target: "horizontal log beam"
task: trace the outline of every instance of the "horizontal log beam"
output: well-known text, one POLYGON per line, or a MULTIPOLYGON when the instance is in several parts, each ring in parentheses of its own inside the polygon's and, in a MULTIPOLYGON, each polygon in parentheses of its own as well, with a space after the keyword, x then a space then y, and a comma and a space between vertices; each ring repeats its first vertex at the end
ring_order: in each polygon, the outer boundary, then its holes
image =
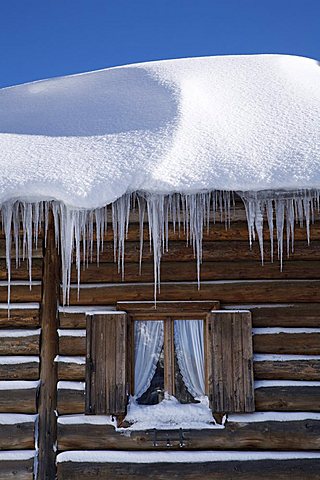
MULTIPOLYGON (((202 281, 211 280, 221 280, 234 279, 238 280, 251 279, 297 279, 320 278, 320 261, 296 261, 290 260, 285 262, 283 270, 281 272, 278 261, 266 263, 262 266, 258 259, 256 261, 206 261, 202 264, 200 272, 202 281)), ((93 283, 106 282, 111 283, 122 282, 122 275, 116 264, 112 263, 92 263, 85 269, 81 271, 81 283, 93 283)), ((197 268, 195 260, 187 262, 163 262, 161 265, 161 281, 197 281, 197 268)), ((125 263, 124 280, 127 282, 153 282, 154 276, 154 267, 152 262, 143 262, 140 274, 140 268, 138 263, 125 263)), ((72 282, 77 282, 77 273, 75 265, 72 270, 72 274, 71 278, 72 282)))
MULTIPOLYGON (((275 387, 262 387, 255 389, 255 407, 257 411, 311 411, 320 412, 320 388, 309 386, 277 386, 275 387)), ((84 390, 62 389, 58 391, 58 411, 60 415, 67 414, 73 414, 84 413, 84 390)))
MULTIPOLYGON (((16 268, 15 260, 12 260, 11 265, 11 280, 23 280, 28 281, 29 277, 29 273, 28 262, 27 260, 22 261, 20 267, 16 268)), ((42 259, 38 258, 32 260, 32 280, 41 280, 42 276, 42 259)), ((8 272, 7 271, 6 262, 4 259, 0 259, 0 280, 7 280, 7 276, 8 272)))
MULTIPOLYGON (((260 450, 320 450, 320 420, 307 419, 299 421, 272 421, 241 423, 227 422, 224 429, 213 429, 193 430, 183 429, 183 449, 200 450, 239 450, 243 449, 260 450)), ((126 435, 115 431, 113 426, 85 424, 66 424, 58 423, 58 450, 168 450, 167 442, 170 441, 170 449, 181 450, 181 438, 179 430, 164 430, 157 431, 156 438, 154 430, 138 431, 132 431, 126 435)))
MULTIPOLYGON (((21 303, 26 302, 35 302, 39 303, 41 299, 41 285, 32 285, 31 291, 28 283, 23 284, 17 284, 11 283, 11 290, 10 299, 12 303, 21 302, 21 303)), ((7 285, 0 285, 0 303, 6 303, 8 299, 8 289, 7 285)))
MULTIPOLYGON (((258 243, 253 243, 251 250, 247 241, 226 241, 208 242, 204 241, 202 245, 202 251, 203 261, 220 262, 228 261, 251 260, 261 261, 260 249, 258 243)), ((163 254, 162 258, 162 262, 179 262, 194 261, 194 254, 192 246, 187 246, 185 241, 175 241, 170 243, 168 251, 163 254)), ((308 245, 306 241, 296 241, 295 243, 294 253, 290 254, 290 259, 295 260, 316 261, 320 261, 320 240, 315 240, 308 245)), ((139 263, 140 253, 140 242, 125 241, 124 249, 125 259, 126 263, 139 263)), ((101 263, 105 262, 110 263, 114 263, 114 247, 112 242, 108 242, 104 245, 104 249, 100 254, 99 258, 101 263)), ((143 262, 153 262, 153 254, 147 241, 143 247, 143 262)), ((267 242, 264 247, 264 254, 266 262, 270 260, 270 246, 267 242)), ((97 257, 95 252, 93 252, 92 258, 95 262, 97 257)), ((276 259, 274 263, 278 263, 276 259)))
POLYGON ((255 389, 255 405, 257 411, 311 411, 320 412, 320 387, 305 386, 276 386, 274 387, 262 387, 255 389))
POLYGON ((254 362, 254 375, 255 379, 278 380, 301 380, 312 381, 310 380, 319 381, 320 379, 320 360, 292 360, 288 361, 262 361, 254 362))
POLYGON ((0 450, 15 450, 30 449, 34 449, 35 440, 34 439, 34 422, 25 422, 23 423, 19 423, 7 425, 1 425, 0 430, 0 450))
POLYGON ((16 363, 1 363, 1 356, 0 359, 0 380, 35 380, 39 378, 39 362, 34 361, 19 363, 19 356, 16 363))
MULTIPOLYGON (((179 283, 162 283, 158 300, 219 300, 223 303, 243 303, 268 302, 272 303, 297 302, 312 302, 316 299, 320 299, 320 280, 294 280, 262 281, 231 281, 203 282, 199 290, 196 283, 183 282, 179 283)), ((130 284, 124 283, 122 284, 104 284, 98 287, 81 288, 79 301, 77 295, 77 288, 71 288, 70 297, 70 305, 112 305, 119 301, 145 301, 154 299, 154 284, 130 284)))
POLYGON ((279 480, 319 480, 320 459, 298 459, 294 460, 271 460, 219 462, 193 463, 124 463, 70 462, 58 463, 58 480, 91 480, 98 477, 103 478, 134 480, 142 479, 163 480, 170 478, 182 478, 186 480, 229 480, 233 479, 242 480, 269 480, 275 478, 279 480))
POLYGON ((255 353, 293 354, 302 354, 316 355, 320 354, 320 333, 304 333, 302 330, 301 333, 286 333, 264 334, 253 335, 253 344, 255 353))
POLYGON ((30 459, 22 460, 18 459, 6 460, 0 460, 0 464, 1 480, 13 480, 11 479, 20 480, 33 480, 34 476, 33 477, 34 465, 34 459, 32 458, 30 459))
POLYGON ((290 305, 274 305, 265 303, 261 305, 244 304, 240 305, 226 304, 221 306, 221 308, 229 308, 248 309, 251 311, 252 317, 253 327, 319 327, 320 323, 320 312, 319 303, 311 303, 305 304, 293 303, 290 305))
MULTIPOLYGON (((291 360, 289 361, 262 361, 254 362, 254 376, 256 380, 260 379, 271 380, 309 380, 320 381, 320 360, 291 360)), ((85 381, 85 365, 77 363, 58 362, 58 380, 85 381)))
POLYGON ((10 316, 8 316, 8 309, 0 309, 0 328, 17 328, 21 327, 28 328, 35 328, 39 327, 39 309, 15 308, 10 308, 10 316))
POLYGON ((8 337, 2 336, 0 331, 0 355, 35 355, 39 354, 40 333, 33 335, 24 336, 23 333, 20 336, 20 331, 16 329, 16 336, 12 337, 8 337))
POLYGON ((24 389, 4 390, 0 390, 0 413, 36 413, 37 411, 36 398, 37 400, 37 388, 22 388, 24 389))

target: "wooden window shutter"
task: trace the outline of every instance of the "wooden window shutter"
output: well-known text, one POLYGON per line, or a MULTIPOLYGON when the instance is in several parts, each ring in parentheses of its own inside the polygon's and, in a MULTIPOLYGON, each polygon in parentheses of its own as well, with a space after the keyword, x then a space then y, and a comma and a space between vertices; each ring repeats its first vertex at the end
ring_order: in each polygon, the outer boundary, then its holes
POLYGON ((86 414, 124 415, 126 413, 127 399, 127 317, 126 313, 120 312, 110 312, 110 313, 87 315, 87 343, 86 366, 86 404, 85 408, 86 414))
POLYGON ((237 311, 217 310, 210 313, 207 319, 207 354, 208 358, 207 371, 207 386, 210 403, 212 411, 218 413, 239 412, 253 412, 255 408, 254 401, 253 363, 252 340, 252 330, 251 313, 248 311, 237 311))

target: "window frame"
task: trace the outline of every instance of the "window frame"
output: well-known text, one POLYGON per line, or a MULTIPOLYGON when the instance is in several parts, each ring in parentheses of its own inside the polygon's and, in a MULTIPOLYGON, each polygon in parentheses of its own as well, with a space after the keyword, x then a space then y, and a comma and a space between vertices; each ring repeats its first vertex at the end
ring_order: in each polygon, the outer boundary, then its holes
POLYGON ((154 302, 148 301, 144 302, 117 302, 117 310, 124 311, 127 313, 128 323, 128 334, 129 342, 128 355, 129 377, 129 393, 134 396, 134 348, 135 344, 134 333, 134 322, 139 321, 164 321, 164 390, 170 395, 175 396, 175 369, 174 346, 174 320, 203 320, 204 324, 204 345, 205 387, 206 394, 208 394, 207 339, 207 318, 209 313, 220 308, 220 301, 159 301, 155 306, 154 302))

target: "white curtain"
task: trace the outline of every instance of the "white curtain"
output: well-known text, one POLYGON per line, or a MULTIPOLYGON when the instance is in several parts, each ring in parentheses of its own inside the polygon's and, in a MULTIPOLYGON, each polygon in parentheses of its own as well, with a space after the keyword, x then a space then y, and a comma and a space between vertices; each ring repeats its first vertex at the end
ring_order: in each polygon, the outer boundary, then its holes
POLYGON ((204 349, 203 320, 176 320, 174 324, 176 353, 179 366, 184 382, 188 390, 194 398, 202 398, 205 394, 204 369, 204 349))
POLYGON ((157 365, 164 341, 164 332, 163 321, 134 321, 135 328, 134 332, 135 342, 135 392, 134 397, 139 398, 149 387, 156 370, 157 365))

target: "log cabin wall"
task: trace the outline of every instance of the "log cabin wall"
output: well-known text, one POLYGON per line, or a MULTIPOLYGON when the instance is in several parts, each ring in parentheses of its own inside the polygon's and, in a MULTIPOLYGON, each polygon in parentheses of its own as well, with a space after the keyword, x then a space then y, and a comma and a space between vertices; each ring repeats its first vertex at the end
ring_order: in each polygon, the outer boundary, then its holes
MULTIPOLYGON (((247 226, 243 205, 237 201, 231 220, 231 227, 226 230, 224 222, 213 224, 204 236, 200 291, 197 286, 196 269, 192 248, 187 247, 183 232, 174 232, 171 225, 169 251, 163 255, 161 270, 162 287, 158 300, 219 300, 223 309, 242 308, 252 311, 253 329, 255 391, 255 413, 244 415, 230 415, 224 429, 184 432, 185 450, 228 451, 225 462, 219 462, 212 468, 207 464, 193 468, 169 462, 163 472, 141 464, 123 463, 62 461, 64 455, 58 455, 58 480, 72 480, 80 475, 85 480, 101 474, 101 478, 117 478, 115 472, 127 478, 167 478, 171 475, 187 478, 231 479, 235 472, 244 472, 243 478, 297 478, 319 478, 319 459, 311 459, 311 452, 320 450, 320 218, 311 228, 311 246, 307 245, 305 229, 297 226, 295 233, 295 251, 285 262, 281 273, 277 259, 271 264, 268 235, 265 231, 265 265, 261 266, 257 242, 249 250, 247 226), (288 459, 247 461, 247 450, 298 452, 302 459, 288 459), (230 451, 240 455, 230 462, 230 451)), ((153 257, 149 250, 147 225, 144 232, 145 241, 141 276, 139 272, 139 230, 137 218, 132 214, 126 245, 125 277, 123 281, 114 262, 112 231, 108 234, 99 267, 93 262, 81 274, 80 295, 77 299, 77 272, 73 269, 70 306, 59 310, 59 354, 56 359, 59 382, 57 388, 57 454, 87 450, 167 450, 165 437, 155 448, 151 432, 137 431, 128 436, 116 433, 113 427, 94 421, 83 424, 85 367, 85 311, 107 306, 113 309, 117 301, 153 300, 153 257)), ((0 377, 0 472, 16 472, 16 479, 33 479, 33 457, 38 407, 40 328, 39 308, 42 294, 43 252, 41 248, 34 251, 33 268, 33 287, 29 289, 26 261, 17 270, 13 269, 12 302, 9 320, 6 307, 7 292, 3 237, 0 241, 1 267, 0 300, 2 304, 0 311, 0 377), (19 451, 20 460, 12 460, 7 451, 19 451)), ((180 450, 178 433, 172 432, 172 449, 180 450)))
MULTIPOLYGON (((203 250, 203 264, 201 268, 201 287, 198 291, 196 267, 192 248, 187 247, 183 232, 174 232, 170 225, 169 250, 163 255, 161 267, 161 291, 158 300, 219 300, 223 309, 248 309, 252 312, 253 328, 255 395, 255 413, 244 416, 230 415, 224 430, 185 431, 185 450, 220 450, 242 452, 245 461, 247 451, 299 451, 303 458, 299 460, 267 461, 238 463, 221 462, 210 470, 208 466, 182 469, 179 465, 171 464, 160 472, 145 465, 111 463, 78 462, 62 461, 58 463, 58 476, 62 479, 72 479, 81 474, 84 479, 91 478, 92 471, 115 477, 115 470, 129 478, 165 478, 176 473, 181 478, 232 478, 235 472, 244 471, 243 478, 298 478, 318 478, 317 460, 308 458, 308 451, 320 451, 320 228, 319 216, 311 229, 311 246, 307 244, 305 229, 297 226, 295 233, 295 250, 285 262, 282 272, 277 259, 271 264, 267 227, 265 231, 265 265, 261 266, 259 248, 257 242, 249 250, 247 225, 243 204, 237 201, 232 215, 230 228, 226 229, 223 221, 211 226, 210 231, 204 233, 203 250)), ((100 265, 92 264, 81 274, 82 283, 78 300, 76 283, 72 286, 70 300, 71 305, 59 313, 58 404, 58 452, 89 450, 167 450, 166 433, 155 448, 151 432, 132 432, 130 436, 115 434, 114 427, 93 422, 83 423, 85 383, 85 312, 87 308, 114 307, 117 301, 153 300, 153 257, 149 249, 147 224, 145 228, 142 271, 139 275, 139 226, 133 213, 125 246, 125 276, 123 282, 113 258, 112 231, 100 257, 100 265)), ((179 449, 178 432, 171 432, 171 449, 179 449)), ((74 268, 72 278, 75 283, 78 275, 74 268)))
POLYGON ((31 480, 34 476, 35 444, 38 418, 37 411, 37 398, 39 389, 40 367, 40 341, 41 337, 40 318, 40 308, 42 293, 43 251, 40 238, 39 247, 33 251, 32 286, 30 290, 27 261, 22 261, 19 268, 15 269, 15 255, 13 251, 10 317, 8 316, 7 301, 7 276, 5 258, 5 241, 2 234, 0 240, 0 479, 14 478, 18 480, 31 480))

